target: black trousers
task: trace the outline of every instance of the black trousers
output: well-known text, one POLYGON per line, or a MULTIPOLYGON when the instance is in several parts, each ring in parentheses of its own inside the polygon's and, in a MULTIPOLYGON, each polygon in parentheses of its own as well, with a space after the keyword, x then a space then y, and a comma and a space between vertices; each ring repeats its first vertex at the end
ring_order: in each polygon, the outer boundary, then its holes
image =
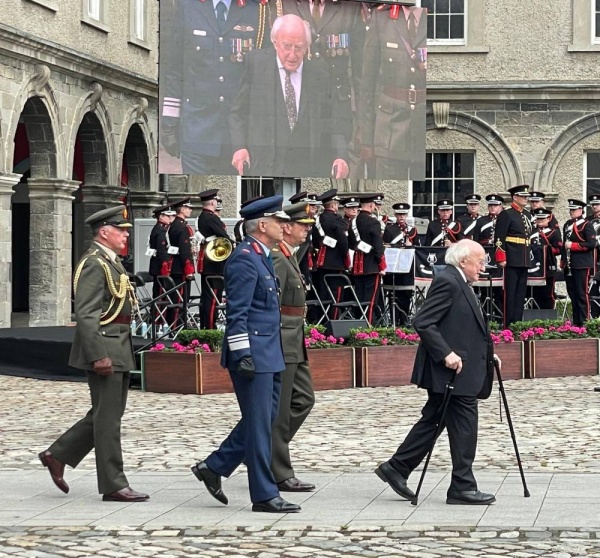
MULTIPOLYGON (((168 308, 166 315, 167 321, 170 328, 173 329, 181 325, 187 328, 187 315, 183 308, 168 308)), ((186 280, 184 274, 172 274, 171 276, 176 285, 178 285, 183 282, 184 284, 178 289, 182 300, 185 300, 185 307, 189 301, 190 289, 190 282, 186 280)), ((168 297, 174 302, 176 302, 180 300, 176 293, 171 293, 168 297)))
POLYGON ((504 274, 504 326, 507 327, 511 324, 518 321, 522 321, 523 316, 527 285, 528 268, 524 267, 512 267, 506 266, 504 274))
MULTIPOLYGON (((324 277, 326 275, 344 275, 344 270, 331 270, 319 268, 312 272, 312 277, 313 283, 318 295, 322 301, 330 301, 331 297, 327 288, 324 277)), ((344 291, 343 286, 347 283, 345 282, 330 279, 330 288, 333 290, 334 302, 338 303, 343 301, 344 291)), ((327 320, 335 320, 339 319, 340 311, 332 305, 329 305, 327 320)), ((319 314, 323 314, 321 308, 319 314)), ((308 322, 312 324, 317 322, 308 322)))
POLYGON ((555 303, 554 293, 555 279, 554 277, 546 277, 546 285, 537 287, 532 287, 532 295, 539 309, 554 309, 555 303))
POLYGON ((573 325, 582 326, 587 319, 588 321, 590 314, 590 303, 588 291, 588 287, 591 269, 587 268, 581 269, 572 269, 572 275, 568 275, 568 272, 565 272, 565 281, 568 294, 572 304, 573 314, 573 325))
MULTIPOLYGON (((472 471, 472 466, 476 453, 478 421, 478 405, 476 396, 451 396, 448 405, 444 425, 448 432, 449 441, 452 463, 452 476, 450 488, 456 491, 477 490, 477 484, 472 471)), ((407 479, 415 468, 423 461, 433 443, 438 421, 441 414, 444 395, 428 390, 428 399, 422 410, 422 417, 414 426, 388 463, 407 479)))
POLYGON ((216 329, 217 309, 216 310, 217 302, 214 297, 216 297, 220 304, 221 300, 222 302, 224 279, 212 279, 210 285, 205 278, 205 274, 201 274, 201 291, 200 306, 201 328, 206 329, 216 329), (211 294, 211 290, 215 295, 211 294))
POLYGON ((373 323, 373 319, 379 316, 379 310, 378 306, 380 290, 381 278, 381 274, 372 274, 368 275, 354 275, 352 279, 358 300, 361 302, 368 302, 367 317, 369 323, 373 323))

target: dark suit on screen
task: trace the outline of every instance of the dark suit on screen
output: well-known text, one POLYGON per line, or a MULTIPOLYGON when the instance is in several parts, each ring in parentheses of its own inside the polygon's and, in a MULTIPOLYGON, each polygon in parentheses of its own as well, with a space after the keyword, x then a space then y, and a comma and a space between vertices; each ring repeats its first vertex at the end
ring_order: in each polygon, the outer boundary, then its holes
POLYGON ((448 430, 453 468, 450 490, 459 491, 477 490, 477 484, 472 471, 472 464, 476 453, 478 416, 477 399, 488 397, 491 391, 493 368, 493 347, 488 329, 474 293, 458 269, 449 265, 434 279, 424 304, 413 320, 413 325, 421 338, 413 370, 412 382, 428 391, 428 399, 422 411, 422 417, 415 425, 390 461, 391 465, 406 478, 419 464, 427 454, 433 441, 446 386, 451 380, 455 372, 445 366, 445 359, 452 351, 460 356, 463 363, 462 371, 455 377, 445 419, 445 426, 448 430))

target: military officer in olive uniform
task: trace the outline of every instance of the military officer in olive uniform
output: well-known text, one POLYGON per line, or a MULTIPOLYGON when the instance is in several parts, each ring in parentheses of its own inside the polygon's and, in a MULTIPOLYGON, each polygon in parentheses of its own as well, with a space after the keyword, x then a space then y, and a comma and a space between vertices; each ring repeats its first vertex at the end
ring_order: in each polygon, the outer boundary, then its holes
POLYGON ((594 256, 597 245, 596 233, 592 225, 582 214, 587 204, 583 201, 569 198, 568 203, 570 218, 563 226, 563 236, 564 240, 561 261, 561 266, 565 271, 565 281, 568 293, 572 303, 573 313, 573 324, 581 327, 590 316, 590 302, 588 290, 589 281, 594 268, 594 256))
POLYGON ((267 4, 256 0, 170 0, 161 2, 161 90, 163 95, 160 128, 160 142, 170 155, 181 157, 183 174, 218 175, 230 175, 234 173, 231 161, 233 151, 229 134, 228 118, 233 98, 238 90, 244 61, 250 51, 261 48, 265 39, 269 44, 267 4))
POLYGON ((459 217, 458 221, 461 225, 463 237, 473 239, 474 233, 476 229, 477 223, 480 218, 479 211, 481 196, 477 194, 471 194, 466 196, 465 197, 465 202, 467 206, 467 213, 459 217))
POLYGON ((425 176, 425 148, 424 137, 425 113, 427 16, 425 9, 393 5, 382 5, 371 11, 372 15, 368 25, 364 47, 359 114, 361 147, 361 156, 365 163, 366 172, 361 172, 359 178, 424 180, 425 176), (372 171, 374 163, 376 171, 372 171))
POLYGON ((149 235, 147 255, 150 255, 149 272, 153 277, 153 288, 152 297, 157 298, 160 294, 161 289, 157 279, 158 275, 169 275, 169 264, 171 257, 168 252, 167 241, 166 237, 169 226, 174 220, 176 213, 169 205, 157 208, 153 212, 157 220, 157 222, 149 235))
POLYGON ((200 244, 197 265, 197 271, 201 276, 202 285, 201 292, 201 326, 205 329, 214 329, 216 320, 216 308, 217 302, 211 292, 211 287, 217 300, 222 301, 223 281, 215 279, 208 283, 206 277, 223 275, 226 260, 216 262, 206 255, 206 247, 212 241, 218 238, 230 240, 225 223, 215 213, 218 203, 218 189, 211 189, 199 193, 202 206, 202 211, 197 219, 197 230, 196 237, 200 244))
POLYGON ((68 365, 86 372, 93 406, 85 416, 52 444, 49 449, 39 454, 42 464, 47 467, 56 486, 65 493, 69 492, 69 487, 64 479, 65 464, 75 468, 91 450, 95 450, 98 487, 104 501, 137 502, 147 500, 150 496, 131 490, 123 469, 121 442, 121 419, 125 410, 129 383, 129 371, 136 367, 132 343, 130 325, 132 311, 137 304, 134 291, 118 255, 125 247, 131 225, 126 218, 126 210, 122 205, 97 212, 86 219, 93 232, 93 243, 77 265, 73 282, 74 296, 74 309, 77 324, 68 365))
POLYGON ((523 316, 527 285, 528 270, 531 265, 530 238, 532 230, 531 214, 525 208, 528 202, 529 192, 529 185, 520 185, 508 189, 512 197, 512 205, 497 216, 495 229, 496 245, 495 257, 497 264, 504 268, 504 326, 507 327, 514 322, 522 320, 523 316))
POLYGON ((283 208, 284 212, 290 217, 290 221, 283 224, 283 240, 272 250, 273 263, 280 287, 279 297, 281 306, 281 336, 286 370, 281 374, 282 382, 278 416, 272 427, 272 457, 271 468, 280 491, 301 492, 314 490, 315 485, 299 480, 295 475, 290 456, 289 444, 307 417, 314 405, 315 400, 306 347, 304 342, 305 284, 293 251, 305 241, 314 221, 310 216, 305 203, 301 202, 283 208))

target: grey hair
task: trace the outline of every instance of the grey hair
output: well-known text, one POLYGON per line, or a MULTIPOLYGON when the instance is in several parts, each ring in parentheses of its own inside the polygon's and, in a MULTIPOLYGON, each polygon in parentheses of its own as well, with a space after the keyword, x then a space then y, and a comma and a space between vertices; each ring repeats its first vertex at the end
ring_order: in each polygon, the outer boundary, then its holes
POLYGON ((305 32, 306 44, 307 48, 311 46, 312 40, 312 36, 309 24, 303 20, 298 16, 294 14, 287 14, 279 17, 273 23, 270 35, 271 42, 275 43, 278 34, 284 24, 289 23, 295 20, 299 20, 304 26, 305 32))
POLYGON ((459 268, 461 262, 470 256, 473 246, 476 245, 472 240, 464 239, 456 243, 451 244, 446 251, 445 260, 446 264, 459 268))
POLYGON ((262 219, 263 218, 256 218, 258 219, 245 220, 244 222, 244 226, 246 234, 251 234, 257 230, 259 223, 262 219))

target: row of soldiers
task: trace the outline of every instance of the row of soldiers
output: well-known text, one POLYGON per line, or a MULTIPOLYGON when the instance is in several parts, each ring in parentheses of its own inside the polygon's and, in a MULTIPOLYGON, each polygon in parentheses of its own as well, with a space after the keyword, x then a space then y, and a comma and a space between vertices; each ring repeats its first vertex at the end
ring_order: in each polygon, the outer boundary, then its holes
MULTIPOLYGON (((564 224, 562 232, 556 218, 544 205, 545 195, 541 192, 531 192, 526 184, 509 189, 511 205, 504 209, 505 200, 498 193, 485 196, 488 211, 486 215, 480 215, 481 196, 474 194, 465 197, 467 213, 453 220, 453 200, 445 198, 436 202, 438 217, 429 223, 423 243, 409 214, 412 207, 407 202, 392 205, 395 219, 389 219, 381 210, 385 195, 378 193, 347 193, 340 196, 335 188, 320 194, 301 192, 289 198, 290 203, 306 202, 311 217, 315 219, 311 234, 296 254, 308 288, 322 300, 331 300, 331 291, 336 302, 342 302, 343 284, 329 279, 329 290, 325 275, 345 275, 349 277, 359 300, 367 307, 366 316, 371 323, 380 316, 381 285, 408 286, 413 282, 412 274, 386 274, 385 247, 408 248, 415 246, 447 246, 463 238, 470 238, 493 250, 493 264, 504 268, 504 290, 494 293, 507 325, 522 319, 527 290, 528 271, 532 266, 531 245, 546 246, 546 285, 532 287, 532 295, 539 309, 553 308, 555 303, 555 281, 559 268, 557 256, 561 255, 560 267, 565 268, 565 282, 572 302, 574 324, 582 324, 590 315, 589 283, 595 267, 596 228, 600 227, 600 195, 591 195, 589 201, 593 213, 591 218, 584 217, 585 202, 573 199, 568 200, 571 219, 564 224)), ((215 328, 217 305, 222 296, 222 286, 209 278, 223 275, 224 261, 214 261, 206 256, 206 246, 219 236, 238 243, 244 239, 243 219, 234 226, 234 238, 230 238, 226 225, 219 216, 222 206, 218 190, 212 189, 199 193, 202 209, 194 230, 186 222, 192 211, 191 198, 182 199, 154 210, 158 221, 149 238, 150 272, 153 276, 170 275, 176 284, 192 279, 197 271, 202 280, 200 320, 203 328, 215 328)), ((396 290, 396 303, 405 317, 409 312, 411 293, 409 289, 396 290)), ((319 305, 310 309, 309 322, 317 322, 321 318, 319 305)), ((337 319, 340 311, 331 305, 327 319, 337 319)), ((253 198, 242 203, 243 207, 260 198, 253 198)), ((160 294, 155 280, 153 296, 160 294)))

